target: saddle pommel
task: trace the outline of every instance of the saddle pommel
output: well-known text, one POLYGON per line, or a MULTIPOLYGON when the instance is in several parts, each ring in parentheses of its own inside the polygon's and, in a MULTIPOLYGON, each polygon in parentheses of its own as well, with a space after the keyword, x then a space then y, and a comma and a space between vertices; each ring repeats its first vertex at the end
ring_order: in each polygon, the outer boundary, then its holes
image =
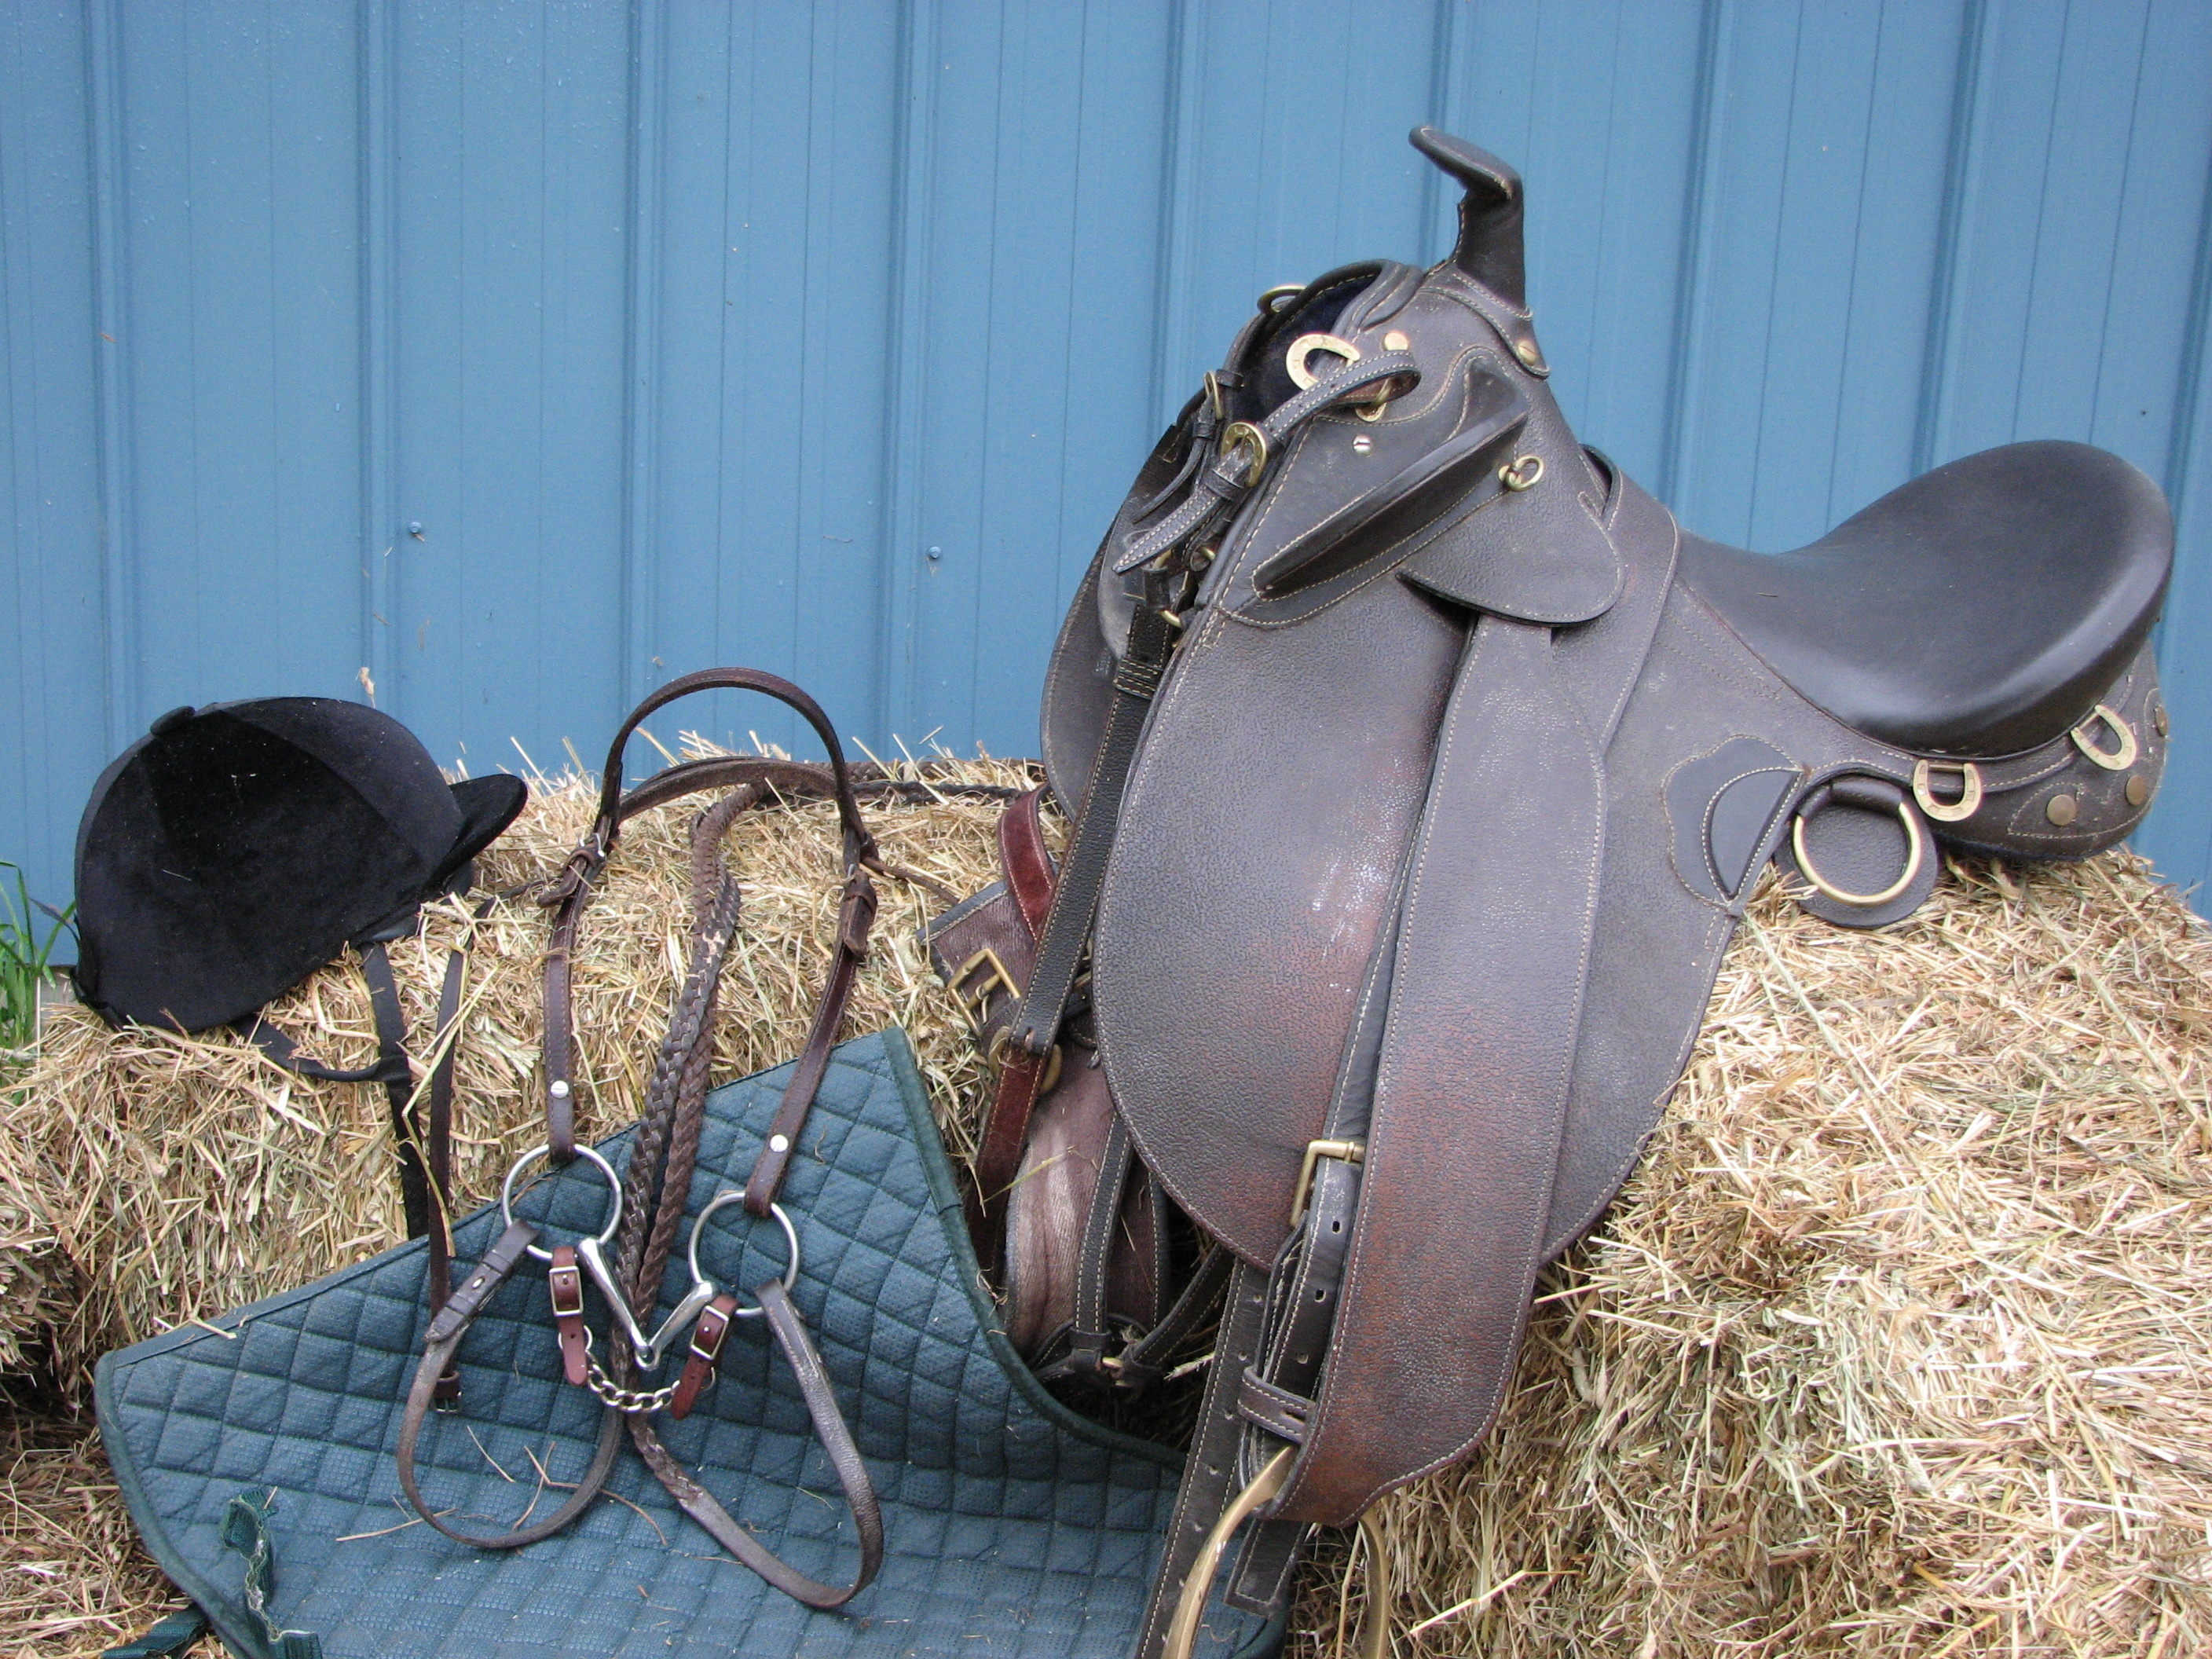
POLYGON ((1460 234, 1451 262, 1462 272, 1518 308, 1526 306, 1522 230, 1522 191, 1521 177, 1511 167, 1490 153, 1432 126, 1422 125, 1412 131, 1410 143, 1462 186, 1465 192, 1460 208, 1460 234))

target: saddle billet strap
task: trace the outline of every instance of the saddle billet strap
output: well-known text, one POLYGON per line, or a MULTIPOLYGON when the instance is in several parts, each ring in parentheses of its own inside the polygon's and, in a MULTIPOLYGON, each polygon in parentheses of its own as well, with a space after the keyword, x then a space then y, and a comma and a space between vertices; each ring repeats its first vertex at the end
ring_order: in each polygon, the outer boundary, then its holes
POLYGON ((1006 1195, 1018 1171, 1032 1111, 1076 981, 1111 847, 1120 799, 1170 648, 1170 627, 1163 613, 1164 590, 1157 578, 1148 577, 1146 599, 1133 613, 1126 653, 1114 672, 1115 693, 1085 795, 1084 811, 1061 866, 1029 986, 1003 1034, 1005 1053, 979 1144, 975 1172, 977 1196, 970 1224, 979 1256, 988 1267, 995 1265, 1006 1195))
POLYGON ((453 1526, 422 1494, 417 1480, 416 1448, 421 1430, 431 1409, 441 1378, 453 1368, 459 1346, 476 1316, 514 1272, 538 1237, 535 1227, 520 1220, 508 1226, 430 1322, 402 1417, 395 1460, 403 1492, 417 1515, 439 1532, 460 1542, 484 1549, 516 1549, 554 1535, 582 1514, 597 1497, 614 1464, 620 1444, 622 1414, 611 1407, 605 1412, 592 1460, 566 1500, 545 1520, 502 1534, 477 1534, 453 1526))
POLYGON ((883 1517, 867 1471, 831 1388, 823 1363, 794 1305, 779 1280, 771 1279, 757 1292, 767 1322, 795 1376, 817 1437, 838 1479, 859 1533, 860 1559, 854 1581, 843 1589, 824 1584, 792 1567, 765 1548, 669 1453, 643 1415, 630 1419, 630 1435, 641 1455, 680 1506, 733 1556, 779 1590, 811 1607, 828 1611, 841 1607, 872 1581, 881 1566, 884 1545, 883 1517))

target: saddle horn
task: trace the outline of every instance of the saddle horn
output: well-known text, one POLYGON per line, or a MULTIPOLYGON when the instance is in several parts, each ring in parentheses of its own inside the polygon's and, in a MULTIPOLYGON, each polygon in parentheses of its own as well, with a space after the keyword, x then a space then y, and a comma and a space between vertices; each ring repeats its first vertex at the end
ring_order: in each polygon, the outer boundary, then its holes
POLYGON ((1425 124, 1413 130, 1409 142, 1447 174, 1460 183, 1465 192, 1459 209, 1460 233, 1450 262, 1466 276, 1486 287, 1517 308, 1526 307, 1522 179, 1514 168, 1491 153, 1425 124))

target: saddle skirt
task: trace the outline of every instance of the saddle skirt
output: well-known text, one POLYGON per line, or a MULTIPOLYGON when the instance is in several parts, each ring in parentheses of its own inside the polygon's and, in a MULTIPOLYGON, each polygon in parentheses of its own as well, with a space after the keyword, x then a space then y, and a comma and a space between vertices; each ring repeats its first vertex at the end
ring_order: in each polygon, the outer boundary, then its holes
MULTIPOLYGON (((1285 1447, 1292 1461, 1262 1519, 1346 1524, 1387 1489, 1467 1454, 1501 1406, 1539 1268, 1590 1227, 1629 1175, 1695 1040, 1720 958, 1765 863, 1777 859, 1809 908, 1850 927, 1909 915, 1936 878, 1942 842, 2035 858, 2080 856, 2118 842, 2148 809, 2163 763, 2166 724, 2148 641, 2171 564, 2172 522, 2155 485, 2118 459, 2075 444, 2027 443, 1966 459, 1908 484, 1806 550, 1760 556, 1684 536, 1667 508, 1571 434, 1553 397, 1522 290, 1520 179, 1495 157, 1426 128, 1413 142, 1467 189, 1455 253, 1431 271, 1370 262, 1269 296, 1147 462, 1070 607, 1051 662, 1042 715, 1046 765, 1058 799, 1105 851, 1091 939, 1091 1038, 1140 1160, 1197 1224, 1244 1264, 1249 1319, 1232 1299, 1215 1386, 1242 1432, 1242 1478, 1285 1447)), ((1246 1604, 1265 1605, 1263 1548, 1247 1548, 1246 1604)))

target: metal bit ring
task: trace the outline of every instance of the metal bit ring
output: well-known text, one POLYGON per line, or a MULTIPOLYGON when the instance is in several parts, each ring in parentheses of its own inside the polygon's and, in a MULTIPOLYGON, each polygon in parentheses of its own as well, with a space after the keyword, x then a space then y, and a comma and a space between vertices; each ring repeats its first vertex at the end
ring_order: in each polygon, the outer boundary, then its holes
MULTIPOLYGON (((695 1283, 708 1282, 699 1264, 698 1249, 707 1221, 718 1209, 743 1200, 744 1194, 740 1189, 729 1188, 717 1194, 698 1214, 691 1231, 688 1254, 690 1267, 695 1283)), ((788 1253, 787 1265, 780 1279, 787 1292, 795 1285, 800 1265, 800 1246, 795 1227, 780 1204, 770 1203, 769 1214, 780 1224, 786 1237, 788 1253)), ((736 1318, 759 1317, 765 1310, 757 1303, 750 1307, 739 1306, 733 1310, 736 1318)))
MULTIPOLYGON (((596 1237, 602 1248, 612 1242, 618 1229, 623 1210, 621 1179, 609 1162, 594 1149, 580 1145, 575 1149, 578 1156, 595 1165, 607 1181, 613 1199, 604 1228, 596 1237)), ((524 1169, 550 1153, 550 1146, 542 1145, 520 1156, 510 1168, 501 1184, 500 1206, 503 1225, 514 1224, 513 1206, 515 1180, 524 1169)), ((544 1261, 551 1261, 551 1251, 535 1243, 527 1248, 531 1257, 544 1261)))

